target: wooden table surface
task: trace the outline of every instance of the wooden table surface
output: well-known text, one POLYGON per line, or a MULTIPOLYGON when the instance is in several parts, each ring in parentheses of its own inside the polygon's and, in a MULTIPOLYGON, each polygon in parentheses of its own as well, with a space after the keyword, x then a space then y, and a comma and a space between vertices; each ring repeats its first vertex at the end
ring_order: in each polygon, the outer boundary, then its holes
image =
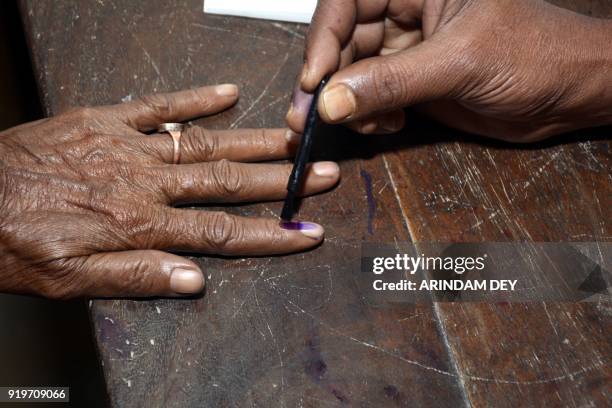
MULTIPOLYGON (((612 225, 610 129, 586 130, 551 143, 530 147, 517 147, 475 139, 413 116, 402 135, 392 137, 360 137, 338 128, 327 129, 317 156, 341 161, 343 182, 332 192, 306 200, 301 210, 304 218, 318 221, 326 227, 326 243, 312 252, 282 257, 247 259, 197 258, 208 278, 206 296, 191 300, 97 300, 91 303, 91 314, 111 402, 115 406, 369 406, 608 406, 612 405, 610 332, 612 309, 604 303, 452 304, 372 304, 363 298, 355 285, 354 272, 359 267, 361 242, 426 241, 451 242, 511 241, 612 241, 612 225)), ((171 1, 29 1, 20 4, 45 109, 50 116, 73 106, 115 103, 143 94, 232 81, 241 85, 241 100, 235 108, 197 123, 213 127, 282 127, 294 79, 301 64, 305 26, 204 15, 201 0, 171 1)), ((273 217, 279 212, 280 202, 226 208, 229 212, 273 217)), ((612 4, 603 0, 578 2, 571 7, 589 14, 612 17, 612 4)))

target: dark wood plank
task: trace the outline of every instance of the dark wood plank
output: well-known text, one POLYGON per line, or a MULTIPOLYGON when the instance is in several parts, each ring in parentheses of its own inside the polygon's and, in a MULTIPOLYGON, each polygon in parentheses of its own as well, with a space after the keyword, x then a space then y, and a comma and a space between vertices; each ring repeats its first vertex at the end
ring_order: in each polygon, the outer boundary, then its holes
MULTIPOLYGON (((406 138, 429 141, 428 145, 416 145, 385 154, 393 180, 396 185, 412 240, 425 242, 566 241, 611 242, 612 238, 612 158, 610 154, 610 128, 582 131, 553 143, 525 148, 488 143, 455 135, 447 129, 423 123, 406 130, 406 138)), ((612 406, 611 371, 612 345, 610 341, 612 308, 607 304, 530 303, 526 304, 438 304, 435 309, 470 402, 476 406, 612 406)), ((612 18, 612 4, 604 1, 564 2, 556 3, 583 13, 612 18)))
MULTIPOLYGON (((441 142, 385 154, 398 189, 404 211, 410 215, 409 222, 412 240, 425 242, 484 241, 609 241, 611 212, 609 175, 611 167, 608 141, 591 141, 532 150, 517 150, 513 148, 494 148, 466 142, 441 142)), ((506 403, 509 407, 523 404, 584 405, 606 406, 610 401, 610 362, 612 347, 609 337, 611 326, 609 305, 592 303, 578 304, 531 304, 438 304, 436 309, 471 402, 476 406, 506 403)), ((435 134, 435 129, 420 129, 421 136, 435 134)))
MULTIPOLYGON (((361 241, 390 242, 409 239, 389 178, 374 138, 355 139, 339 130, 329 130, 319 156, 335 157, 342 152, 343 182, 334 192, 307 200, 302 208, 304 218, 316 220, 327 226, 326 244, 311 252, 285 257, 250 259, 199 258, 208 279, 207 293, 202 299, 141 301, 112 300, 92 302, 91 312, 111 400, 114 406, 308 406, 337 405, 460 406, 468 403, 431 305, 370 304, 361 297, 353 274, 359 267, 361 241)), ((105 0, 91 3, 27 2, 22 5, 47 113, 55 114, 75 105, 114 103, 131 96, 204 84, 236 81, 241 85, 242 99, 236 108, 201 123, 213 127, 254 126, 281 126, 294 78, 301 61, 304 28, 295 25, 206 16, 201 13, 201 0, 182 2, 116 2, 105 0)), ((280 203, 227 208, 243 214, 277 216, 280 203)))

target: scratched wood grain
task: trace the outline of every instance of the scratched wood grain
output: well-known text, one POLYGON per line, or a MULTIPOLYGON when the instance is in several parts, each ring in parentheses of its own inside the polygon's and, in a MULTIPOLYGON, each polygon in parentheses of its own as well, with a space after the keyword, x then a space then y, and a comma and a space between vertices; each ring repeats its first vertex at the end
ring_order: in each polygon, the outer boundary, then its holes
MULTIPOLYGON (((109 300, 92 302, 91 312, 111 402, 116 406, 311 406, 352 404, 364 406, 463 405, 464 394, 431 305, 372 304, 362 298, 353 273, 359 266, 361 241, 393 242, 409 239, 392 186, 381 156, 375 152, 389 146, 372 138, 357 138, 340 129, 328 129, 317 149, 319 157, 342 159, 343 182, 335 191, 304 201, 302 216, 326 225, 326 243, 315 251, 284 257, 249 259, 199 258, 208 279, 206 295, 201 299, 141 301, 109 300)), ((24 2, 22 6, 44 103, 49 115, 76 105, 115 103, 146 93, 178 89, 209 83, 238 82, 242 90, 241 101, 235 108, 201 123, 216 128, 282 126, 295 75, 301 62, 304 26, 202 15, 200 0, 185 2, 101 2, 24 2)), ((280 209, 279 203, 226 208, 240 214, 276 217, 280 209)))
MULTIPOLYGON (((566 241, 608 242, 612 241, 612 157, 610 153, 612 129, 583 130, 556 142, 525 148, 489 143, 453 133, 439 126, 423 124, 407 130, 413 140, 429 140, 427 145, 418 144, 385 155, 413 241, 471 242, 490 241, 566 241)), ((577 304, 545 303, 523 304, 438 304, 435 310, 459 376, 470 403, 476 406, 612 406, 612 373, 610 367, 612 356, 612 310, 608 304, 588 303, 577 304)), ((604 1, 556 1, 558 5, 595 16, 612 18, 612 3, 604 1)))
MULTIPOLYGON (((319 406, 327 405, 390 406, 585 405, 610 405, 610 310, 601 305, 372 305, 361 297, 353 275, 361 241, 388 242, 395 240, 445 241, 524 240, 610 240, 610 144, 608 131, 582 132, 583 141, 567 140, 561 144, 521 150, 498 144, 482 144, 415 117, 410 128, 389 147, 386 140, 356 137, 338 129, 329 129, 319 157, 342 158, 343 183, 334 191, 305 201, 303 215, 326 225, 326 244, 311 252, 285 257, 253 259, 198 259, 209 278, 206 297, 187 301, 95 301, 90 309, 111 400, 114 406, 319 406)), ((304 30, 301 26, 202 15, 200 0, 180 2, 125 2, 101 0, 80 3, 27 1, 21 3, 44 105, 50 115, 75 105, 114 103, 142 94, 219 82, 238 82, 242 90, 241 102, 232 110, 200 123, 213 127, 280 126, 301 57, 304 30)), ((226 208, 240 214, 275 216, 279 203, 226 208)), ((610 13, 609 2, 568 3, 586 13, 610 13)))

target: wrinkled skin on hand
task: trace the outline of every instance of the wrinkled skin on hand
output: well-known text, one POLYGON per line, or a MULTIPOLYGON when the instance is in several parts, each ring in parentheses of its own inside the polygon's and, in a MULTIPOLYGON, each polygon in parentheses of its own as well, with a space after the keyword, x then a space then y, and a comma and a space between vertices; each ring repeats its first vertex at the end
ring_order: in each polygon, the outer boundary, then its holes
POLYGON ((319 100, 319 113, 328 123, 344 123, 360 133, 386 133, 398 131, 405 124, 402 108, 414 105, 441 122, 464 131, 514 142, 530 142, 575 129, 612 123, 612 51, 610 45, 612 22, 583 16, 537 0, 320 0, 307 39, 304 65, 287 118, 289 126, 297 132, 301 131, 311 94, 325 74, 334 73, 319 100))
MULTIPOLYGON (((84 296, 175 296, 200 292, 204 285, 203 273, 193 261, 164 251, 180 250, 229 255, 265 255, 300 251, 318 245, 323 240, 323 229, 315 223, 302 230, 283 230, 276 219, 246 218, 215 212, 173 207, 176 203, 210 202, 214 203, 283 199, 291 166, 282 164, 249 163, 291 157, 296 143, 295 134, 283 129, 213 131, 194 126, 186 128, 182 136, 180 164, 173 164, 173 144, 169 134, 143 134, 156 128, 160 123, 181 121, 218 112, 234 104, 239 96, 235 85, 221 85, 170 94, 149 96, 137 101, 114 106, 76 109, 52 118, 26 124, 0 133, 0 291, 35 294, 56 298, 84 296)), ((310 166, 303 194, 314 194, 330 188, 339 180, 339 167, 333 162, 320 162, 310 166)))

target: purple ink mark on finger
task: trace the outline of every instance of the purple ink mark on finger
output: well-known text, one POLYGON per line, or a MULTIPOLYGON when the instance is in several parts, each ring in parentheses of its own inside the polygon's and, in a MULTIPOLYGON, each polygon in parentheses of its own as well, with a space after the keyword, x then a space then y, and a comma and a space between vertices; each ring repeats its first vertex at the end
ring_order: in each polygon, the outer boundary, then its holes
POLYGON ((299 83, 298 83, 294 89, 292 100, 293 113, 299 120, 299 128, 303 130, 305 125, 306 118, 308 113, 308 110, 312 102, 314 95, 306 93, 301 89, 299 83))
POLYGON ((281 228, 288 230, 297 230, 301 231, 306 230, 313 230, 317 228, 317 225, 308 222, 290 221, 281 221, 280 224, 281 228))
POLYGON ((366 192, 366 196, 368 205, 368 231, 370 235, 373 235, 373 221, 375 216, 376 208, 376 201, 373 195, 372 186, 372 177, 368 172, 361 168, 360 174, 363 178, 366 192))

